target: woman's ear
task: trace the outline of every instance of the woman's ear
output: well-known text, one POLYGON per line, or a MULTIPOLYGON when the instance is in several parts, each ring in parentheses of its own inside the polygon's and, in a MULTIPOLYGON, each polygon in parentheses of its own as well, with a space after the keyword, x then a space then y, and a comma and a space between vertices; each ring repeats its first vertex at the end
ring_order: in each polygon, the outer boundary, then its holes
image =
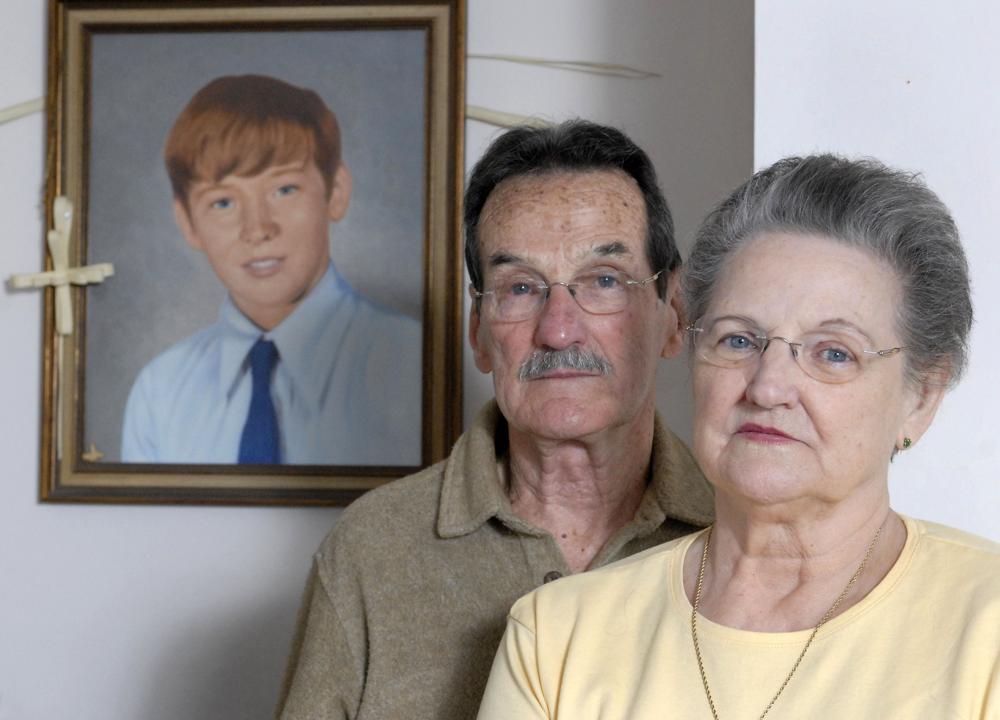
POLYGON ((929 427, 934 418, 948 387, 949 372, 929 372, 911 392, 896 447, 900 449, 905 449, 919 440, 929 427))

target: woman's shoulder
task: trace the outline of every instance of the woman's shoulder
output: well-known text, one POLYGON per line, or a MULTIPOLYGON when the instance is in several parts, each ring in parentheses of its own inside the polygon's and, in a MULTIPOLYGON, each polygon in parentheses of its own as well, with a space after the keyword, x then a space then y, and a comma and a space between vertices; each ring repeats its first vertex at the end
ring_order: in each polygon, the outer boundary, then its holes
POLYGON ((512 619, 531 631, 541 624, 550 627, 562 625, 571 626, 584 619, 590 621, 619 616, 628 608, 635 612, 662 606, 674 592, 672 582, 678 575, 686 551, 699 533, 693 533, 646 550, 603 567, 563 578, 547 584, 524 596, 515 603, 510 612, 512 619))
POLYGON ((1000 562, 1000 544, 975 534, 931 521, 906 517, 905 520, 909 528, 915 530, 921 540, 944 551, 983 557, 986 561, 992 558, 994 562, 1000 562))
POLYGON ((906 518, 908 532, 915 534, 912 563, 918 575, 938 587, 947 587, 949 594, 970 597, 974 596, 981 600, 989 599, 989 603, 1000 610, 1000 544, 968 532, 926 520, 906 518))

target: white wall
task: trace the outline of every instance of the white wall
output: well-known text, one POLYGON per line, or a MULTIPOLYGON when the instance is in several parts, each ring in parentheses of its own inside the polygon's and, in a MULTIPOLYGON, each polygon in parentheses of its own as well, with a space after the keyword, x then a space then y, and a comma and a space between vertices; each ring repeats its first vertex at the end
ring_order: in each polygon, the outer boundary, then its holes
POLYGON ((976 312, 968 376, 945 400, 932 428, 919 444, 896 459, 890 475, 894 505, 903 512, 957 526, 1000 541, 1000 485, 996 409, 1000 402, 1000 247, 997 241, 997 199, 1000 195, 1000 142, 998 138, 1000 57, 996 45, 1000 30, 1000 4, 979 0, 915 3, 904 0, 839 0, 758 0, 756 13, 755 164, 758 168, 788 154, 828 150, 851 155, 871 155, 895 166, 923 172, 928 183, 952 210, 962 233, 971 268, 976 312))
MULTIPOLYGON (((0 300, 0 324, 5 334, 0 364, 4 401, 0 410, 3 458, 0 486, 0 720, 184 720, 270 717, 299 598, 311 554, 340 511, 335 509, 41 505, 37 499, 41 293, 12 293, 5 288, 0 300)), ((643 0, 469 0, 469 51, 614 62, 663 73, 661 78, 640 81, 602 78, 474 60, 470 62, 467 94, 469 103, 556 119, 584 116, 622 126, 653 156, 684 236, 709 205, 752 167, 753 8, 743 0, 720 3, 643 0)), ((0 126, 1 276, 36 270, 42 265, 41 192, 45 137, 41 113, 0 126)), ((0 4, 0 41, 6 65, 0 81, 0 108, 45 94, 45 0, 23 0, 0 4)), ((689 426, 683 364, 674 363, 661 376, 661 408, 683 433, 689 426)), ((489 382, 466 363, 466 418, 490 395, 489 382)), ((470 121, 466 156, 471 166, 496 129, 470 121)))

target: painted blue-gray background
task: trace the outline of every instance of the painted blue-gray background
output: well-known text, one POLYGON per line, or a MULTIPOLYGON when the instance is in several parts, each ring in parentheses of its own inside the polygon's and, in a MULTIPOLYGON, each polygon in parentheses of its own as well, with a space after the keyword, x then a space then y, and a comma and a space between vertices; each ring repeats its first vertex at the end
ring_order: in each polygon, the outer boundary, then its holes
POLYGON ((323 31, 95 34, 92 39, 91 108, 87 234, 89 262, 114 262, 115 276, 88 291, 83 444, 94 443, 109 462, 119 460, 122 414, 130 386, 143 366, 170 345, 214 321, 225 292, 202 255, 187 246, 176 227, 171 210, 172 196, 162 157, 164 141, 171 124, 194 93, 212 79, 224 75, 252 73, 269 75, 316 91, 339 118, 344 158, 353 176, 353 193, 346 218, 331 227, 331 253, 336 266, 361 293, 420 320, 421 315, 424 227, 426 31, 416 29, 344 30, 323 31))

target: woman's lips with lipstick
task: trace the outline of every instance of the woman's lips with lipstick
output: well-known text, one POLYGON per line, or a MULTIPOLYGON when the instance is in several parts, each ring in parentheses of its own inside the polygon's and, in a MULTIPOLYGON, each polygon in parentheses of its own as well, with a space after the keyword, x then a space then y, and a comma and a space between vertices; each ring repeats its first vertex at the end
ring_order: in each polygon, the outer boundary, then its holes
POLYGON ((758 425, 753 423, 745 423, 738 429, 737 434, 750 441, 764 443, 782 443, 795 441, 796 439, 776 428, 758 425))
POLYGON ((276 273, 279 269, 282 261, 281 258, 270 257, 251 260, 244 264, 244 268, 252 275, 256 277, 266 277, 276 273))

